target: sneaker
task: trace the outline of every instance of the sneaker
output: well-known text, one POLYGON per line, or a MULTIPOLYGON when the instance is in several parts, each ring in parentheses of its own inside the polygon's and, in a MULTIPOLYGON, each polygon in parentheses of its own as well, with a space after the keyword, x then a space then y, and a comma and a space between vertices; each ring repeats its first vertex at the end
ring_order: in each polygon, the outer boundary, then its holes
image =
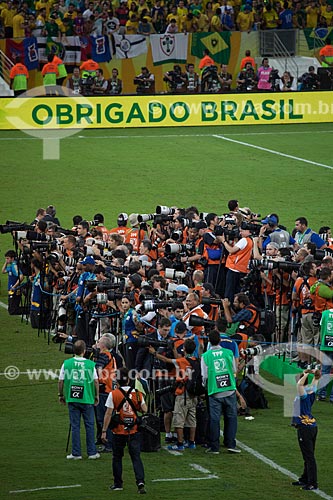
POLYGON ((138 493, 141 494, 146 494, 145 486, 144 483, 139 483, 138 486, 138 493))
POLYGON ((178 451, 184 451, 185 449, 185 448, 182 444, 181 446, 177 444, 173 445, 169 445, 167 448, 169 449, 167 450, 178 451))
POLYGON ((220 453, 219 451, 215 451, 211 448, 207 448, 205 451, 206 455, 207 454, 219 455, 220 453))
POLYGON ((68 454, 66 458, 70 460, 81 460, 82 458, 82 456, 76 456, 72 454, 69 455, 68 454))
POLYGON ((122 486, 112 485, 108 488, 112 491, 123 491, 123 487, 122 486))
POLYGON ((299 480, 297 481, 295 481, 291 483, 293 486, 300 486, 302 487, 307 485, 303 482, 299 480))
POLYGON ((112 448, 107 448, 105 447, 101 450, 99 450, 99 453, 104 453, 102 454, 107 453, 112 453, 112 448))
POLYGON ((228 452, 233 453, 241 453, 241 450, 237 448, 228 448, 228 452))
POLYGON ((100 454, 98 453, 91 455, 88 456, 88 459, 94 459, 92 460, 98 459, 100 458, 100 454))
POLYGON ((312 491, 313 490, 317 490, 318 488, 317 486, 311 485, 306 485, 301 488, 304 490, 308 490, 312 491))
POLYGON ((184 448, 192 449, 196 449, 196 444, 194 443, 189 443, 187 440, 184 444, 184 448))
POLYGON ((172 437, 165 437, 165 443, 172 443, 174 442, 174 438, 172 437))

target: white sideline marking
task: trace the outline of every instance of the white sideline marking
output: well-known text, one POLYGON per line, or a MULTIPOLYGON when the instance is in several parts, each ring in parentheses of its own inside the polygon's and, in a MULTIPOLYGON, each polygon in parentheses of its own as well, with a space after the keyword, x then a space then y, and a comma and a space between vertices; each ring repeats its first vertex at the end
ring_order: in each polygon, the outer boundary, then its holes
MULTIPOLYGON (((70 140, 81 139, 87 139, 91 140, 102 139, 111 139, 109 138, 118 139, 139 139, 170 138, 176 138, 181 137, 185 138, 198 137, 216 137, 212 134, 161 134, 159 135, 117 135, 95 136, 72 136, 70 140)), ((316 131, 291 131, 269 132, 261 132, 243 133, 245 132, 225 133, 224 135, 225 137, 230 136, 242 136, 277 135, 312 134, 326 134, 333 133, 333 130, 320 130, 316 131)), ((24 140, 36 140, 47 139, 47 137, 40 138, 34 137, 0 137, 0 141, 8 141, 13 140, 17 141, 24 140)), ((55 137, 50 137, 53 139, 55 137)))
POLYGON ((8 305, 4 303, 1 301, 0 302, 0 306, 3 307, 3 308, 8 310, 8 305))
POLYGON ((21 493, 26 492, 30 492, 46 490, 63 489, 70 488, 74 488, 81 487, 80 483, 75 485, 62 486, 46 487, 32 489, 16 490, 15 490, 8 492, 11 494, 21 493))
MULTIPOLYGON (((294 481, 298 481, 298 476, 293 473, 287 469, 279 465, 272 460, 263 455, 250 447, 241 442, 237 440, 237 444, 240 448, 249 453, 259 460, 263 462, 272 468, 276 470, 285 475, 294 481)), ((333 500, 333 497, 327 495, 323 490, 318 489, 312 491, 322 498, 326 500, 333 500)))
POLYGON ((219 477, 215 475, 210 475, 200 478, 201 477, 183 478, 174 478, 168 479, 162 478, 164 479, 157 479, 151 481, 153 482, 163 482, 182 481, 197 481, 214 479, 218 479, 219 477))
POLYGON ((322 167, 333 170, 333 167, 325 164, 323 164, 309 160, 284 153, 266 148, 241 141, 234 139, 229 138, 231 137, 226 137, 226 135, 213 135, 213 137, 238 144, 256 149, 270 153, 280 156, 299 161, 322 167))
POLYGON ((172 450, 168 449, 168 446, 163 446, 162 448, 168 452, 172 455, 177 456, 182 456, 182 453, 178 451, 174 450, 172 450))
POLYGON ((212 472, 198 464, 189 464, 190 467, 196 470, 205 474, 212 474, 210 473, 212 472))

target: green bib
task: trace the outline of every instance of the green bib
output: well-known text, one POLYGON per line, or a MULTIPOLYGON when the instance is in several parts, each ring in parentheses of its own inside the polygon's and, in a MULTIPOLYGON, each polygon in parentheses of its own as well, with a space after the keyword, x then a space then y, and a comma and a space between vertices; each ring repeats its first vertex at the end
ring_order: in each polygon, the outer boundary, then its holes
POLYGON ((321 321, 321 341, 320 350, 325 351, 333 351, 333 309, 323 311, 321 321))
POLYGON ((222 392, 236 390, 236 382, 234 374, 233 354, 231 350, 222 348, 218 349, 211 349, 207 351, 202 356, 207 366, 208 372, 208 395, 210 395, 222 392))
POLYGON ((64 394, 66 402, 74 402, 86 404, 94 404, 95 396, 95 389, 94 376, 95 364, 93 361, 85 359, 79 359, 75 357, 64 361, 64 368, 65 373, 64 384, 64 394))

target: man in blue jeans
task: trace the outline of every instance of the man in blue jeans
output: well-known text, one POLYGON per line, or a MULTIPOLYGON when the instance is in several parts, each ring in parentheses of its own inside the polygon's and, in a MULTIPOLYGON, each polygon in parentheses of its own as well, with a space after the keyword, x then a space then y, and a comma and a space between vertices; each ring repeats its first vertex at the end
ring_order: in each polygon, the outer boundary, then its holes
POLYGON ((209 399, 210 429, 210 438, 209 447, 206 452, 212 454, 219 454, 220 440, 220 420, 222 413, 224 418, 224 445, 230 453, 240 453, 240 450, 236 447, 237 415, 236 380, 235 378, 236 366, 234 355, 230 349, 226 349, 220 346, 220 333, 216 330, 209 332, 209 340, 211 344, 211 349, 207 350, 202 356, 201 361, 201 366, 203 382, 207 387, 209 399))
POLYGON ((83 418, 86 432, 86 440, 88 459, 97 459, 101 457, 97 452, 95 443, 94 428, 94 405, 97 406, 99 399, 99 389, 98 376, 96 371, 94 362, 83 357, 87 346, 83 340, 79 340, 74 343, 73 349, 74 353, 74 357, 66 360, 62 365, 58 384, 58 394, 60 403, 68 406, 70 422, 72 433, 72 453, 66 458, 75 460, 82 459, 81 451, 80 430, 80 426, 81 414, 83 418))

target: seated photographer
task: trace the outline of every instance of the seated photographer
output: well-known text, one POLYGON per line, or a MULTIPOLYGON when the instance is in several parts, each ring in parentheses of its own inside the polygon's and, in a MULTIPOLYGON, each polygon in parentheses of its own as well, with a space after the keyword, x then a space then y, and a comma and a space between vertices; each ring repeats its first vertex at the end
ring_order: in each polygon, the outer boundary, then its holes
POLYGON ((238 75, 236 80, 237 84, 237 90, 240 92, 245 92, 254 91, 256 88, 257 84, 257 80, 255 72, 251 64, 251 63, 248 62, 238 75))
POLYGON ((297 91, 297 79, 293 77, 289 71, 285 71, 280 79, 279 85, 280 91, 284 91, 282 92, 289 91, 297 91))
POLYGON ((178 65, 174 65, 173 70, 165 73, 164 76, 163 80, 168 84, 169 92, 173 93, 177 93, 181 94, 185 93, 187 80, 186 75, 181 71, 181 67, 178 65))
MULTIPOLYGON (((173 413, 173 420, 172 422, 177 434, 177 444, 168 446, 169 450, 181 451, 185 449, 184 442, 184 426, 189 427, 190 431, 189 440, 187 447, 191 449, 195 449, 196 413, 197 397, 188 393, 186 385, 189 375, 193 375, 192 368, 192 363, 187 359, 197 360, 193 355, 195 348, 195 342, 188 338, 184 343, 184 356, 169 358, 159 353, 151 346, 148 351, 163 362, 169 364, 174 364, 176 371, 175 401, 173 413)), ((177 350, 175 346, 174 351, 177 350)))
POLYGON ((107 93, 108 87, 108 81, 104 78, 102 69, 97 69, 96 72, 96 76, 93 83, 91 88, 92 90, 93 95, 104 95, 107 93))
POLYGON ((308 71, 299 77, 298 80, 299 83, 298 88, 299 91, 314 91, 320 89, 320 79, 319 75, 315 73, 315 69, 314 66, 309 66, 308 71))
POLYGON ((108 94, 113 95, 120 95, 122 92, 122 81, 118 76, 119 74, 118 69, 114 68, 113 67, 111 77, 108 81, 108 91, 107 89, 108 94))
POLYGON ((185 74, 186 78, 186 93, 190 94, 197 93, 198 93, 199 89, 199 76, 195 71, 195 69, 194 64, 187 64, 186 66, 186 70, 185 74))
POLYGON ((250 299, 246 294, 242 293, 235 294, 233 305, 233 309, 231 309, 230 302, 228 298, 222 299, 222 303, 225 317, 228 323, 239 323, 238 329, 241 333, 245 333, 248 335, 256 333, 258 331, 260 324, 260 314, 258 310, 250 303, 250 299))
POLYGON ((220 80, 218 75, 217 66, 213 65, 211 66, 205 67, 202 72, 201 79, 201 92, 204 93, 217 93, 221 90, 221 85, 220 80))
POLYGON ((153 74, 149 71, 147 67, 142 67, 141 69, 141 73, 137 76, 136 76, 134 80, 134 84, 137 85, 137 90, 136 88, 137 95, 147 95, 154 94, 155 92, 155 79, 153 74))
POLYGON ((227 92, 231 90, 232 79, 232 75, 226 70, 228 69, 226 64, 221 64, 221 70, 218 74, 218 78, 220 83, 220 93, 227 92))

